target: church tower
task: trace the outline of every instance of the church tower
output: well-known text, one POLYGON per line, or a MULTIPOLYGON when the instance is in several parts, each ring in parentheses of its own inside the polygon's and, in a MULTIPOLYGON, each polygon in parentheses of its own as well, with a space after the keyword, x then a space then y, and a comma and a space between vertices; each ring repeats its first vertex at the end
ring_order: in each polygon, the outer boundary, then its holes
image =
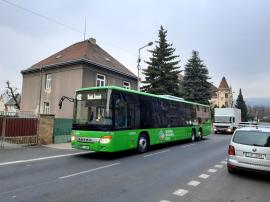
POLYGON ((225 77, 223 77, 220 84, 218 88, 217 95, 216 103, 215 104, 219 107, 232 107, 233 103, 233 96, 231 86, 230 88, 227 82, 225 77))
POLYGON ((212 84, 211 85, 212 95, 212 99, 211 97, 210 103, 212 107, 217 107, 219 108, 224 107, 228 108, 233 107, 233 98, 232 89, 228 84, 225 77, 223 77, 218 88, 212 84))

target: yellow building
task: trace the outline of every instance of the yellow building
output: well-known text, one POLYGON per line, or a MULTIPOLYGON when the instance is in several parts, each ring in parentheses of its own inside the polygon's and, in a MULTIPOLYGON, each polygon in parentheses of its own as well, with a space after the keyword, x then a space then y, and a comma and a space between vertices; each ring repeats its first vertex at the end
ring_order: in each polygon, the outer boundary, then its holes
POLYGON ((230 88, 227 82, 225 77, 223 77, 218 88, 212 85, 212 97, 210 102, 213 107, 232 107, 233 103, 233 96, 231 86, 230 88))

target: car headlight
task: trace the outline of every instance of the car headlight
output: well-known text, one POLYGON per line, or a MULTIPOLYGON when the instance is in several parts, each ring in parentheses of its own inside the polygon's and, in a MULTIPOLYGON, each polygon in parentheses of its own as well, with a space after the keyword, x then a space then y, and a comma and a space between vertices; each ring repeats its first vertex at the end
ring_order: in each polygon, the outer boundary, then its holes
POLYGON ((100 138, 100 143, 105 144, 107 144, 111 141, 112 137, 113 136, 104 136, 100 138))

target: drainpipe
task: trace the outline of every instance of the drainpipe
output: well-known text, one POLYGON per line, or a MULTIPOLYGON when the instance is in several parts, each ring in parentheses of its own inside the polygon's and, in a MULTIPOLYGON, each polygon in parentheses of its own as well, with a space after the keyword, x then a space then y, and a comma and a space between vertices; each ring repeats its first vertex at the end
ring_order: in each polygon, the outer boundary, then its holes
POLYGON ((38 107, 39 105, 38 113, 38 117, 40 117, 41 106, 41 102, 42 90, 43 77, 42 72, 42 68, 44 67, 40 67, 40 87, 39 98, 39 102, 38 107))

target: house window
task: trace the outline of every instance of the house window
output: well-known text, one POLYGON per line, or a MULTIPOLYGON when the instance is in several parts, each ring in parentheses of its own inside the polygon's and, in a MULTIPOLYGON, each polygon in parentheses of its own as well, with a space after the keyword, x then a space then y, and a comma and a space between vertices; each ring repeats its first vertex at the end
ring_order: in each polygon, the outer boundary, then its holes
POLYGON ((44 102, 44 109, 43 113, 46 114, 50 114, 50 104, 48 102, 44 102))
POLYGON ((124 81, 123 82, 123 87, 129 89, 130 89, 130 82, 124 81))
POLYGON ((106 78, 104 75, 98 74, 97 75, 96 80, 96 84, 97 88, 99 86, 105 86, 105 82, 106 78))
POLYGON ((46 77, 45 85, 45 89, 51 89, 52 75, 51 74, 47 74, 46 77))
POLYGON ((228 93, 225 93, 225 98, 228 98, 228 93))

